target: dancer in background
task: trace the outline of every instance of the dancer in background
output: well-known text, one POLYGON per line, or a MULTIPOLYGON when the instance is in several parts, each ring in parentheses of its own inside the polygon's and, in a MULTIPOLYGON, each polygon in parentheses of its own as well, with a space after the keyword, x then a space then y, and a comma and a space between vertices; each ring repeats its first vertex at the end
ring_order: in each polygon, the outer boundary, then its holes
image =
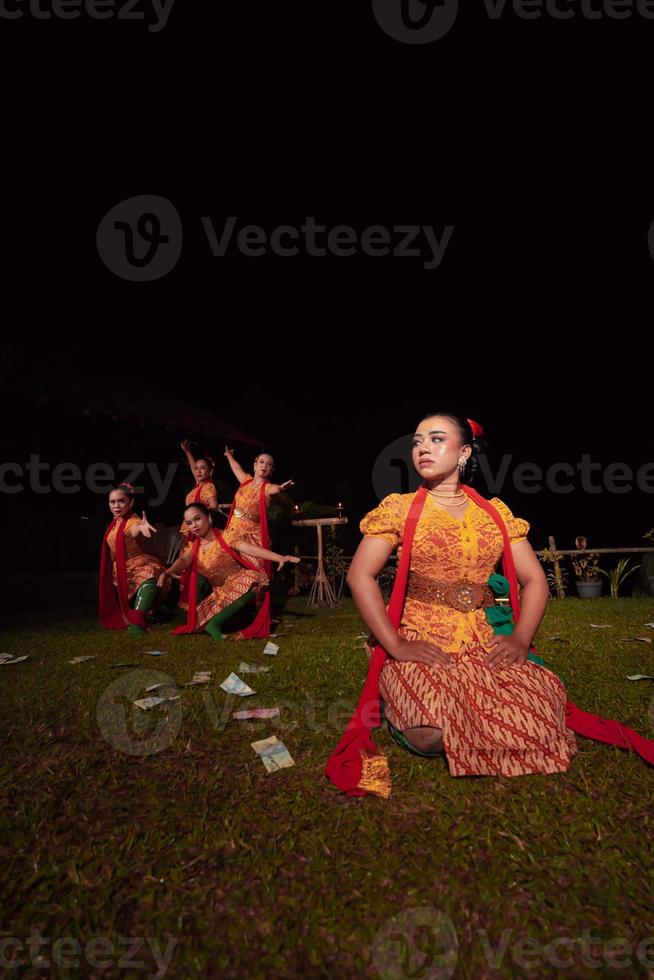
POLYGON ((262 567, 262 560, 277 562, 280 570, 287 561, 296 562, 300 560, 294 556, 284 556, 244 541, 234 540, 229 544, 221 533, 213 527, 210 511, 205 505, 199 503, 188 506, 184 513, 185 526, 193 541, 188 543, 179 558, 160 575, 159 584, 163 586, 168 577, 178 578, 185 570, 189 577, 189 595, 187 625, 174 630, 180 634, 207 631, 215 640, 222 640, 224 624, 248 604, 254 602, 257 592, 268 586, 268 578, 262 567), (198 603, 198 579, 201 574, 211 585, 212 593, 198 603))
MULTIPOLYGON (((211 510, 216 510, 219 502, 216 488, 212 480, 212 476, 215 465, 211 457, 205 455, 195 458, 192 454, 188 438, 181 443, 181 447, 185 454, 191 470, 196 480, 196 486, 187 493, 185 501, 187 506, 193 503, 203 503, 211 510)), ((185 534, 186 528, 182 522, 180 530, 185 534)))
MULTIPOLYGON (((240 485, 236 492, 224 533, 225 540, 232 544, 236 541, 243 541, 265 549, 270 547, 267 513, 270 503, 271 497, 294 485, 294 480, 289 480, 280 485, 269 482, 275 466, 272 455, 268 453, 260 453, 254 460, 253 475, 246 473, 234 457, 230 449, 225 447, 225 454, 234 475, 238 480, 240 485)), ((238 639, 264 638, 270 635, 270 592, 267 590, 251 624, 237 635, 238 639)), ((270 580, 272 573, 269 563, 264 563, 264 570, 270 580)))
POLYGON ((142 518, 134 513, 134 488, 129 484, 120 484, 109 493, 109 505, 113 518, 105 533, 102 545, 99 581, 99 604, 101 625, 108 629, 126 629, 131 633, 142 634, 147 628, 146 615, 153 605, 157 595, 157 580, 165 566, 157 558, 145 553, 139 542, 157 532, 148 522, 144 511, 142 518))

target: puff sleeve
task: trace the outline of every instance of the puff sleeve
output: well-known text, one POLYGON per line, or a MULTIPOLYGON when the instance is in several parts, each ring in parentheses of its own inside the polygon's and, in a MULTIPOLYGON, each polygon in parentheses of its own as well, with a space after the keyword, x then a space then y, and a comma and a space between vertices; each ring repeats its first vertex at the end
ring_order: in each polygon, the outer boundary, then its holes
POLYGON ((513 544, 527 539, 527 535, 530 529, 530 523, 523 519, 514 517, 508 506, 498 498, 494 497, 490 502, 499 512, 506 524, 509 535, 510 542, 513 544))
POLYGON ((363 535, 382 538, 395 548, 402 542, 403 531, 406 518, 406 508, 403 495, 399 494, 390 494, 379 503, 378 507, 366 514, 359 524, 360 530, 363 535))

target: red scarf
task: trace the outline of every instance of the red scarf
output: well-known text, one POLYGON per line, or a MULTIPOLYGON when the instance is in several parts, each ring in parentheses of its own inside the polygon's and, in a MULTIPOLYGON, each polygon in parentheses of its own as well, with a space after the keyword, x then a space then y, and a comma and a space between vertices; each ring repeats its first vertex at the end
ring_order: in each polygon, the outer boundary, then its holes
MULTIPOLYGON (((367 678, 358 705, 340 741, 327 762, 325 774, 338 788, 351 796, 362 796, 369 792, 388 798, 390 794, 391 780, 386 759, 377 749, 372 739, 371 730, 381 726, 379 695, 379 678, 388 654, 377 644, 369 663, 367 678)), ((567 700, 566 711, 566 725, 575 733, 625 749, 634 749, 648 762, 654 765, 654 740, 647 739, 618 722, 585 712, 567 700)), ((388 616, 394 628, 399 629, 406 594, 412 545, 416 526, 426 499, 427 489, 424 484, 417 492, 412 502, 404 528, 402 552, 388 609, 388 616)), ((518 584, 508 531, 501 516, 492 504, 470 487, 462 484, 462 490, 493 519, 503 536, 504 548, 502 556, 503 574, 509 580, 511 606, 516 624, 519 618, 519 601, 518 584)))
MULTIPOLYGON (((197 601, 198 579, 198 555, 200 544, 200 538, 196 537, 193 546, 193 557, 191 567, 186 570, 190 573, 188 577, 189 587, 188 592, 189 600, 186 625, 178 627, 173 630, 174 634, 181 635, 195 632, 197 624, 197 601)), ((228 545, 219 531, 214 528, 213 530, 216 540, 221 547, 225 551, 236 561, 244 567, 259 571, 257 566, 246 558, 235 551, 228 545)))
MULTIPOLYGON (((241 632, 241 636, 248 639, 259 638, 267 638, 270 634, 270 618, 271 610, 270 583, 262 601, 251 624, 241 632)), ((264 481, 261 488, 259 505, 261 536, 261 548, 270 549, 270 541, 267 517, 265 489, 269 481, 264 481)), ((270 582, 272 578, 272 566, 269 561, 263 560, 264 570, 270 582)), ((236 493, 228 517, 225 531, 229 527, 236 504, 236 493)), ((253 477, 243 482, 239 488, 239 490, 253 482, 253 477)))
POLYGON ((115 518, 106 530, 102 543, 99 579, 99 610, 101 627, 109 629, 126 629, 130 623, 147 630, 145 615, 130 608, 127 587, 125 531, 127 519, 135 515, 131 513, 118 524, 115 543, 115 559, 117 588, 114 588, 112 580, 112 560, 108 540, 109 534, 118 522, 115 518))

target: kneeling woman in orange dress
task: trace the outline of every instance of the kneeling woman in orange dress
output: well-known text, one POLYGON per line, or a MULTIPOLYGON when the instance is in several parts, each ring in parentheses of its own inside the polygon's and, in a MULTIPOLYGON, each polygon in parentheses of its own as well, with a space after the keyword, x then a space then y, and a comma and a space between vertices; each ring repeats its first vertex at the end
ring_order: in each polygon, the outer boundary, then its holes
POLYGON ((342 739, 330 757, 325 773, 340 789, 356 797, 369 792, 388 797, 391 777, 385 757, 376 749, 370 731, 381 724, 382 705, 392 738, 407 750, 426 757, 444 754, 452 776, 489 775, 513 776, 566 771, 576 750, 575 732, 637 751, 654 764, 654 743, 618 723, 587 714, 568 701, 564 685, 552 671, 527 657, 548 601, 548 587, 543 570, 526 537, 530 524, 513 516, 506 504, 497 498, 487 501, 462 480, 473 475, 483 429, 472 421, 441 411, 421 419, 413 438, 412 463, 425 482, 416 493, 389 495, 361 521, 362 539, 351 565, 347 580, 360 614, 375 639, 368 648, 369 668, 363 694, 342 739), (495 603, 488 581, 501 557, 508 582, 515 626, 512 635, 495 635, 483 610, 495 603), (388 611, 375 579, 397 547, 398 568, 388 611), (518 582, 523 588, 519 603, 518 582))
POLYGON ((106 530, 102 545, 99 584, 99 604, 101 625, 108 629, 126 629, 130 632, 139 634, 147 629, 146 615, 154 603, 157 592, 157 580, 165 566, 157 559, 145 553, 139 545, 139 539, 150 537, 155 530, 147 521, 145 511, 140 518, 134 512, 134 488, 128 484, 121 484, 109 493, 109 506, 114 518, 106 530), (133 609, 129 604, 134 599, 133 609))
POLYGON ((202 504, 191 504, 184 512, 185 524, 192 537, 193 543, 188 543, 180 557, 160 576, 159 583, 162 587, 169 577, 178 578, 185 569, 189 571, 189 599, 187 624, 173 631, 179 634, 207 631, 214 639, 223 640, 223 625, 245 606, 256 599, 257 594, 268 585, 268 577, 262 567, 262 560, 277 562, 280 569, 287 561, 296 562, 300 560, 294 556, 284 556, 237 539, 229 544, 224 536, 212 526, 210 511, 202 504), (212 593, 198 604, 198 575, 204 576, 211 585, 212 593))

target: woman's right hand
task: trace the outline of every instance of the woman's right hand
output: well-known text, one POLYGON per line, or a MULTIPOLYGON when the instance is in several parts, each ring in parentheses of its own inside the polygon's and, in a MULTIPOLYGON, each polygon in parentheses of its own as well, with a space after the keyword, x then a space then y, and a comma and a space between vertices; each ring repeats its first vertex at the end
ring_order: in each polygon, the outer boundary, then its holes
POLYGON ((225 448, 224 455, 229 458, 230 457, 232 456, 232 450, 225 446, 225 448))
POLYGON ((185 453, 190 451, 191 445, 190 447, 190 442, 187 438, 180 443, 182 449, 185 453))
POLYGON ((450 667, 453 662, 450 656, 434 644, 421 640, 411 641, 399 638, 396 646, 389 652, 393 659, 402 662, 415 662, 424 663, 430 666, 450 667))

